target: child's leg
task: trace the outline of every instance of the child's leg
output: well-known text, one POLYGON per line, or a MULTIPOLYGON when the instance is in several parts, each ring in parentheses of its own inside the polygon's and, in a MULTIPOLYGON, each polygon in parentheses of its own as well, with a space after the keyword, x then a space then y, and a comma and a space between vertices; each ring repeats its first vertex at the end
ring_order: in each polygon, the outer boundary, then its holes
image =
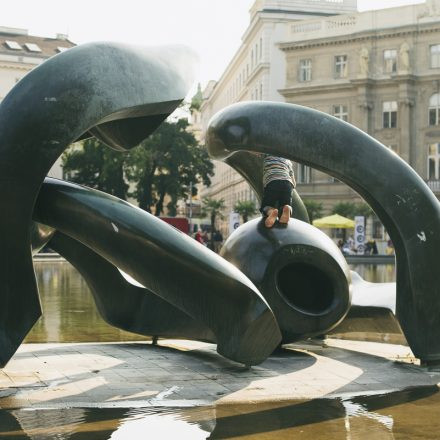
POLYGON ((265 220, 265 226, 269 228, 271 228, 275 223, 278 217, 278 209, 270 207, 267 207, 267 216, 265 220))
POLYGON ((270 182, 264 189, 262 201, 260 211, 265 219, 265 227, 271 228, 275 223, 278 217, 278 209, 276 208, 277 204, 277 194, 272 187, 272 182, 270 182))
POLYGON ((283 181, 283 187, 280 193, 279 204, 281 211, 280 219, 279 220, 280 224, 286 224, 289 222, 292 212, 292 193, 293 187, 290 182, 286 180, 287 181, 283 181))
POLYGON ((283 206, 281 215, 279 221, 282 224, 287 224, 290 219, 292 211, 292 210, 291 206, 286 204, 286 205, 283 206))

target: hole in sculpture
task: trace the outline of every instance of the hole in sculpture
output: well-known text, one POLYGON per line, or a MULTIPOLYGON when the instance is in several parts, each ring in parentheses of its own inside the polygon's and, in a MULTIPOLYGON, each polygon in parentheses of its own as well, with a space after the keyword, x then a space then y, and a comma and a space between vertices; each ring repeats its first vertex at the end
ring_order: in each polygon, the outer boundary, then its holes
POLYGON ((277 278, 277 288, 282 297, 292 306, 298 310, 304 312, 311 314, 322 314, 329 309, 334 300, 334 292, 332 280, 323 271, 316 267, 308 264, 300 263, 290 263, 278 271, 277 278))

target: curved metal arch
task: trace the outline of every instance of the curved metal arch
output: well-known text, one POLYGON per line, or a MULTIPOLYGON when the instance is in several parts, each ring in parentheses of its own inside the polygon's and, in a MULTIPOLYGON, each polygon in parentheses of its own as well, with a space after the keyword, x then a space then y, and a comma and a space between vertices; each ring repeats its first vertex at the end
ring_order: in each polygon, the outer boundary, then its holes
POLYGON ((76 140, 89 136, 91 131, 114 148, 132 147, 148 136, 177 106, 191 85, 194 55, 183 47, 169 47, 145 49, 105 42, 79 46, 54 56, 30 72, 9 92, 0 105, 0 203, 4 214, 0 218, 0 247, 3 255, 0 266, 0 366, 4 366, 41 314, 41 310, 30 251, 32 210, 40 187, 48 171, 67 146, 76 140))
POLYGON ((292 159, 323 171, 344 182, 360 194, 370 205, 384 224, 395 246, 397 270, 397 316, 410 346, 416 356, 427 362, 440 360, 440 272, 437 268, 440 251, 440 203, 418 174, 405 162, 383 145, 357 128, 324 113, 293 104, 260 102, 235 104, 216 114, 209 123, 207 135, 207 144, 210 154, 217 159, 225 159, 237 151, 246 150, 269 153, 292 159))
MULTIPOLYGON (((272 311, 253 283, 233 265, 191 238, 152 215, 111 195, 75 184, 47 177, 38 197, 33 216, 36 221, 47 225, 85 245, 101 257, 131 276, 146 287, 145 295, 150 291, 170 304, 167 309, 161 304, 157 312, 165 311, 164 319, 172 313, 181 321, 182 312, 199 323, 197 328, 188 318, 186 335, 194 328, 199 329, 199 339, 205 339, 207 334, 215 336, 218 352, 227 358, 249 365, 258 364, 267 358, 281 341, 280 331, 272 311), (177 310, 173 313, 173 305, 177 310)), ((114 322, 122 311, 111 298, 116 293, 108 292, 107 314, 112 314, 114 322)), ((133 304, 133 319, 149 319, 147 314, 143 316, 136 315, 137 310, 133 304)), ((105 274, 95 273, 94 285, 103 285, 99 279, 105 274)), ((74 245, 68 244, 62 248, 66 252, 74 245)), ((138 323, 139 328, 146 327, 148 323, 138 323)), ((139 292, 130 289, 131 293, 138 297, 139 292)), ((92 259, 77 247, 87 259, 92 259)), ((90 270, 86 276, 91 279, 90 270)))
POLYGON ((61 255, 77 269, 86 281, 90 289, 99 313, 108 324, 127 331, 148 336, 194 339, 216 343, 215 337, 210 329, 147 289, 130 284, 121 274, 116 267, 83 244, 56 230, 49 243, 50 247, 61 255))

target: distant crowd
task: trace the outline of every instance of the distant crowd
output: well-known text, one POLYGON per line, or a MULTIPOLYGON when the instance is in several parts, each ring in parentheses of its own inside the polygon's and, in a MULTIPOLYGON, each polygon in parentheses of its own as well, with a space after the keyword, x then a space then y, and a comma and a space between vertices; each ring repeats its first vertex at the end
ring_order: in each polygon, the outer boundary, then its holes
POLYGON ((201 231, 200 229, 194 234, 193 238, 200 243, 205 246, 217 253, 219 252, 223 243, 223 237, 220 231, 216 230, 209 232, 207 230, 201 231))
MULTIPOLYGON (((353 237, 349 236, 347 240, 340 239, 337 244, 341 251, 345 255, 356 255, 357 251, 355 247, 355 243, 353 237)), ((371 239, 366 242, 364 251, 364 255, 377 255, 378 253, 377 242, 373 239, 371 239)), ((385 252, 386 255, 394 255, 395 252, 393 244, 391 240, 388 240, 387 245, 385 252)))

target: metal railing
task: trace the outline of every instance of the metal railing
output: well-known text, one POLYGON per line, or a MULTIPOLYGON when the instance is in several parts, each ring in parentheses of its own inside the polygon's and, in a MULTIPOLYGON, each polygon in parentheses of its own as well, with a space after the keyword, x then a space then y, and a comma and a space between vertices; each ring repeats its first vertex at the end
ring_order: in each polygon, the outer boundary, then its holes
POLYGON ((435 193, 436 193, 440 192, 440 180, 429 180, 425 183, 427 183, 431 190, 435 193))

